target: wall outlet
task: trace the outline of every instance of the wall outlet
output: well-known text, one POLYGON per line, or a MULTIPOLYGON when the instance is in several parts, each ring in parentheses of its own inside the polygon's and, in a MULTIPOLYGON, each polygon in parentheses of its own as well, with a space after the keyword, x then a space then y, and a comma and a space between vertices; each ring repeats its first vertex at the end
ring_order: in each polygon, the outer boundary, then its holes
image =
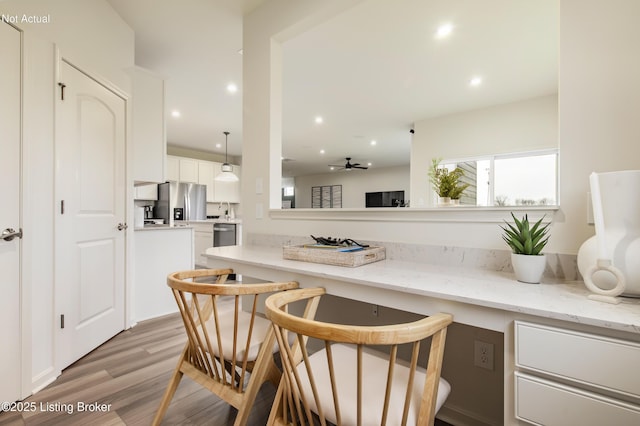
POLYGON ((474 343, 474 365, 478 367, 493 371, 494 369, 494 346, 493 344, 476 340, 474 343))
POLYGON ((372 316, 377 317, 378 317, 378 305, 374 304, 372 304, 371 307, 371 312, 372 316))

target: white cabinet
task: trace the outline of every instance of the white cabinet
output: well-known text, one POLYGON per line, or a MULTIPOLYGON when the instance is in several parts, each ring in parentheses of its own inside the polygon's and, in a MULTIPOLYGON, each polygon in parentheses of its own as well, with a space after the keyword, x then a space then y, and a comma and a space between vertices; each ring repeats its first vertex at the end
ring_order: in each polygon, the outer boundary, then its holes
POLYGON ((166 278, 169 273, 181 270, 188 270, 194 268, 193 239, 193 230, 187 227, 181 228, 171 228, 141 229, 134 232, 135 241, 134 284, 134 320, 139 321, 175 312, 178 310, 177 305, 171 291, 166 284, 166 278))
POLYGON ((189 183, 198 183, 198 160, 187 158, 180 158, 179 163, 179 181, 189 183))
POLYGON ((132 104, 133 178, 135 182, 150 182, 161 183, 165 181, 166 135, 165 130, 164 97, 164 81, 161 77, 136 66, 131 72, 133 89, 132 104))
POLYGON ((215 198, 215 193, 214 180, 216 172, 216 167, 217 163, 206 161, 198 161, 198 183, 201 184, 206 185, 206 196, 207 202, 214 202, 215 198))
POLYGON ((207 258, 203 255, 207 248, 213 247, 213 223, 189 223, 194 229, 194 250, 195 264, 201 266, 207 266, 207 258))
POLYGON ((195 159, 168 155, 166 158, 167 166, 167 180, 188 183, 198 183, 198 160, 195 159))
POLYGON ((138 200, 154 200, 154 201, 158 199, 158 195, 157 184, 149 184, 145 185, 140 185, 135 187, 135 199, 138 200))
POLYGON ((576 424, 585 425, 620 424, 640 424, 640 371, 636 368, 640 353, 639 343, 524 322, 515 321, 515 351, 517 371, 515 375, 515 409, 517 418, 533 424, 556 425, 576 424))
MULTIPOLYGON (((219 202, 240 203, 240 181, 232 182, 214 181, 215 187, 215 201, 219 202)), ((233 165, 233 172, 236 176, 240 177, 241 167, 233 165)), ((216 174, 220 172, 218 171, 216 174)))
MULTIPOLYGON (((214 203, 227 202, 232 203, 240 203, 240 182, 226 182, 216 181, 215 178, 221 171, 222 163, 194 159, 190 158, 169 155, 166 157, 167 173, 167 180, 173 181, 203 184, 207 186, 207 203, 214 203)), ((233 172, 240 178, 241 170, 241 166, 233 165, 233 172)))
POLYGON ((180 158, 173 156, 166 156, 167 176, 167 180, 176 182, 180 180, 180 158))

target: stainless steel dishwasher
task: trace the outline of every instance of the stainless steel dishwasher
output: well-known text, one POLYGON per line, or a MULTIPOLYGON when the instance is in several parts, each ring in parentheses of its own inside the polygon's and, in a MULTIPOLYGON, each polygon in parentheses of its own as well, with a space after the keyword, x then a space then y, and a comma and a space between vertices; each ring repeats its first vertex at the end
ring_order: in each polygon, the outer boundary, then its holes
POLYGON ((213 228, 214 232, 213 233, 214 237, 213 246, 216 247, 229 246, 236 245, 236 228, 237 230, 236 224, 228 223, 215 223, 213 228))

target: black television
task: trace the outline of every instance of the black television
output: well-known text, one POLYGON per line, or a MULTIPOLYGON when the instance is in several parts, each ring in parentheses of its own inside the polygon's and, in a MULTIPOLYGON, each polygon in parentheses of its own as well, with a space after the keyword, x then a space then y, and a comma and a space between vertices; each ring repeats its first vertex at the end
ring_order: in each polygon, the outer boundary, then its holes
POLYGON ((404 191, 381 191, 379 192, 369 192, 365 193, 365 204, 366 208, 379 207, 399 207, 403 206, 405 202, 404 195, 404 191))

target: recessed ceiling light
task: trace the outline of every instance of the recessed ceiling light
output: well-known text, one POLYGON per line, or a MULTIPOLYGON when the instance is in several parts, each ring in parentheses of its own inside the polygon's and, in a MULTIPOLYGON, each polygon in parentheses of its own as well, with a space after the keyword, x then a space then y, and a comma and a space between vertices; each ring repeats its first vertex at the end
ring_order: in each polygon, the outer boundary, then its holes
POLYGON ((453 25, 450 23, 446 23, 441 25, 437 28, 435 35, 436 40, 437 39, 442 39, 447 37, 451 34, 453 29, 453 25))
POLYGON ((330 165, 330 170, 335 170, 335 167, 331 166, 330 165))
POLYGON ((476 87, 482 84, 482 77, 476 76, 470 79, 469 84, 471 87, 476 87))
POLYGON ((243 49, 239 49, 238 52, 238 54, 243 55, 243 49))
POLYGON ((376 140, 371 140, 370 145, 374 146, 378 143, 377 142, 376 140))
POLYGON ((324 154, 325 152, 324 148, 323 150, 322 148, 320 151, 320 154, 324 154))
POLYGON ((214 146, 217 148, 221 148, 223 146, 219 143, 218 143, 214 146))
POLYGON ((372 166, 372 163, 370 162, 367 163, 368 166, 372 166))
POLYGON ((176 110, 173 110, 171 113, 172 117, 177 118, 181 116, 181 115, 180 111, 176 110))
POLYGON ((318 116, 316 117, 315 118, 315 123, 319 124, 323 123, 323 117, 319 116, 318 116))
POLYGON ((227 91, 229 91, 231 93, 236 93, 238 90, 238 86, 234 83, 229 83, 227 86, 227 91))

